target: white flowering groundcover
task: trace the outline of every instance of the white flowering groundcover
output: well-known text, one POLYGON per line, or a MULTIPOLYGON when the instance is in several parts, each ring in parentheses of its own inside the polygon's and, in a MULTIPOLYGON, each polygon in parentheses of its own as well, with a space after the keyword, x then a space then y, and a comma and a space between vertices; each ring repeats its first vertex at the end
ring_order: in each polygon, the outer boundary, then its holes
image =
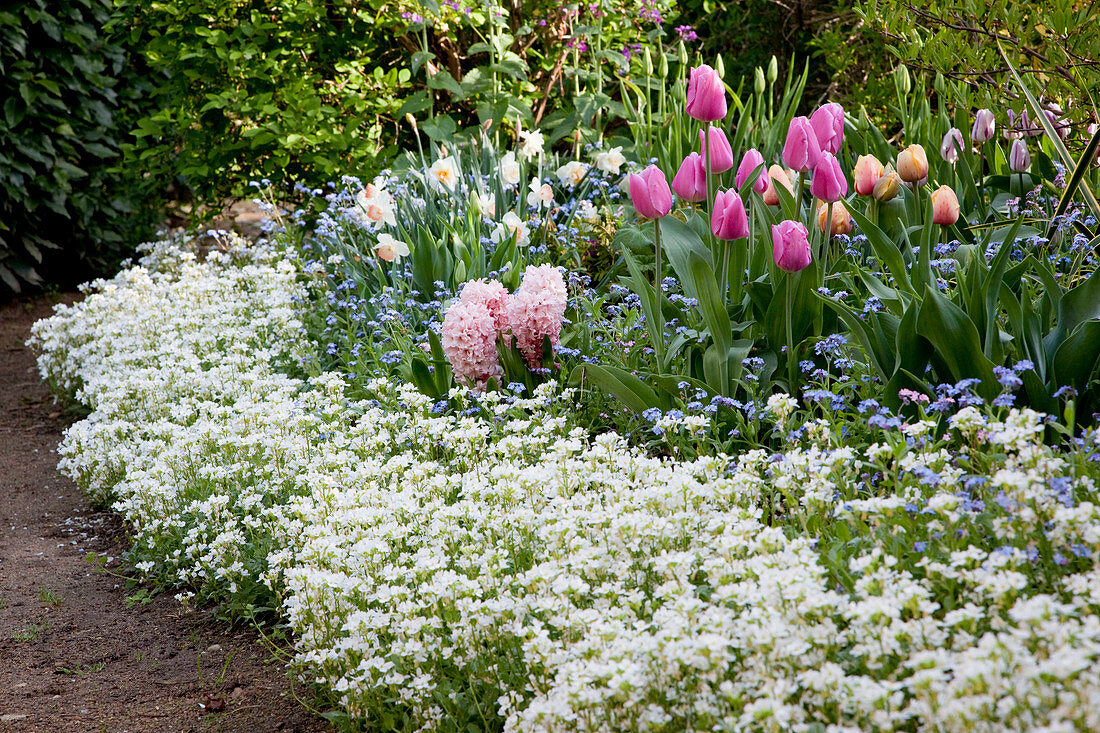
MULTIPOLYGON (((182 245, 166 243, 110 281, 92 283, 83 301, 36 325, 32 337, 44 379, 91 410, 65 434, 60 467, 94 497, 121 512, 134 528, 134 564, 149 575, 230 607, 273 606, 295 631, 301 669, 334 695, 349 727, 388 730, 1100 730, 1100 511, 1079 457, 1044 446, 1042 417, 1029 411, 960 411, 940 438, 919 422, 890 442, 846 447, 827 423, 817 422, 786 453, 704 457, 688 463, 645 456, 613 434, 590 436, 570 425, 562 396, 549 386, 527 399, 481 396, 481 415, 440 415, 410 386, 376 380, 371 402, 348 402, 338 373, 305 380, 288 376, 311 348, 301 326, 308 284, 293 253, 242 244, 199 260, 182 245), (783 523, 765 507, 786 506, 783 523)), ((790 401, 773 398, 767 419, 783 432, 793 426, 790 401)))

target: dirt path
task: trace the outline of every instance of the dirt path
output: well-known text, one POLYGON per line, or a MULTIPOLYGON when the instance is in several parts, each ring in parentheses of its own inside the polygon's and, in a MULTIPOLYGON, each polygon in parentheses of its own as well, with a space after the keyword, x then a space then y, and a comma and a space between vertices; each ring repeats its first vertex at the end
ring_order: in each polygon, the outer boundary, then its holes
POLYGON ((264 662, 271 656, 251 632, 231 631, 204 612, 187 611, 168 594, 151 598, 139 589, 127 589, 124 579, 96 567, 89 559, 93 554, 115 558, 106 568, 117 570, 125 533, 116 515, 91 510, 81 491, 56 472, 56 447, 65 423, 38 378, 32 354, 23 346, 33 322, 52 313, 50 301, 40 299, 0 306, 0 731, 68 732, 261 731, 325 731, 329 726, 298 705, 281 664, 264 662))

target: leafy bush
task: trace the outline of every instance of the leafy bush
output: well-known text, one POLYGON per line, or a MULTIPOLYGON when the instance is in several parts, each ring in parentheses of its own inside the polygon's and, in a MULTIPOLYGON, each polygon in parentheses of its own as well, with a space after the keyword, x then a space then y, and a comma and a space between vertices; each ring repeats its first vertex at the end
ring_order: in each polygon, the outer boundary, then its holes
POLYGON ((116 263, 126 246, 150 233, 156 212, 144 200, 153 182, 118 167, 123 136, 118 131, 137 110, 148 89, 142 80, 128 68, 125 50, 103 31, 112 14, 108 0, 77 0, 67 3, 25 0, 0 11, 0 204, 0 295, 43 284, 43 276, 72 281, 116 263))
POLYGON ((249 179, 316 184, 345 174, 372 175, 399 149, 413 147, 412 129, 400 125, 408 114, 429 118, 420 128, 439 143, 465 128, 521 121, 526 128, 539 123, 564 135, 581 126, 598 130, 609 118, 601 110, 614 107, 604 83, 631 58, 622 49, 645 32, 666 4, 665 0, 614 0, 579 11, 548 2, 501 5, 371 2, 348 0, 332 3, 283 0, 256 7, 213 0, 172 0, 152 6, 135 0, 118 0, 122 27, 151 70, 161 103, 137 123, 138 142, 129 150, 133 161, 155 172, 179 176, 201 201, 218 202, 225 196, 243 194, 249 179), (557 109, 568 98, 567 109, 557 109))

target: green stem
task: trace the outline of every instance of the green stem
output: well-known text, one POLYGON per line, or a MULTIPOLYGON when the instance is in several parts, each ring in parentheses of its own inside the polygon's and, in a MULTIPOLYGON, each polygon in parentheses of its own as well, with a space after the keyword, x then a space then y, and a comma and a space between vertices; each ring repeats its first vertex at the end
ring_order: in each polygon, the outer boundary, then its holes
POLYGON ((657 375, 662 374, 664 326, 662 303, 662 254, 660 224, 660 217, 654 219, 655 235, 655 277, 657 326, 655 330, 656 341, 653 346, 657 360, 657 375))
POLYGON ((805 173, 800 171, 798 174, 798 180, 795 194, 796 204, 797 219, 801 221, 802 211, 802 203, 805 173))
POLYGON ((823 280, 828 274, 828 259, 832 236, 831 227, 832 229, 832 215, 834 206, 834 202, 829 202, 827 206, 827 214, 824 229, 824 242, 822 252, 822 276, 823 280))
POLYGON ((797 365, 795 360, 794 351, 794 344, 792 324, 792 307, 793 273, 787 273, 785 285, 786 285, 785 296, 785 319, 787 343, 788 387, 791 396, 795 396, 795 378, 797 365))

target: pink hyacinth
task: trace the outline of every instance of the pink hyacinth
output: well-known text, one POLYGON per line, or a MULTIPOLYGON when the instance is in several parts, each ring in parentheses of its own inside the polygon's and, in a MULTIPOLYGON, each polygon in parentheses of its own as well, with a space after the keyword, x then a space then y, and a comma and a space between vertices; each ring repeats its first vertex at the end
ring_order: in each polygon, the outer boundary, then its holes
POLYGON ((520 287, 508 300, 505 307, 506 319, 517 345, 529 368, 535 369, 541 364, 543 356, 542 349, 544 338, 548 337, 553 348, 560 346, 560 333, 566 307, 567 293, 561 273, 551 265, 527 266, 520 287))
POLYGON ((507 327, 504 310, 508 294, 507 290, 499 281, 479 279, 469 281, 465 283, 460 295, 460 301, 468 303, 478 303, 486 306, 493 317, 497 330, 501 332, 505 331, 507 327))
POLYGON ((442 327, 441 342, 444 353, 457 380, 482 389, 490 378, 500 378, 502 370, 497 357, 496 344, 498 329, 493 315, 486 303, 459 300, 446 312, 442 327))

